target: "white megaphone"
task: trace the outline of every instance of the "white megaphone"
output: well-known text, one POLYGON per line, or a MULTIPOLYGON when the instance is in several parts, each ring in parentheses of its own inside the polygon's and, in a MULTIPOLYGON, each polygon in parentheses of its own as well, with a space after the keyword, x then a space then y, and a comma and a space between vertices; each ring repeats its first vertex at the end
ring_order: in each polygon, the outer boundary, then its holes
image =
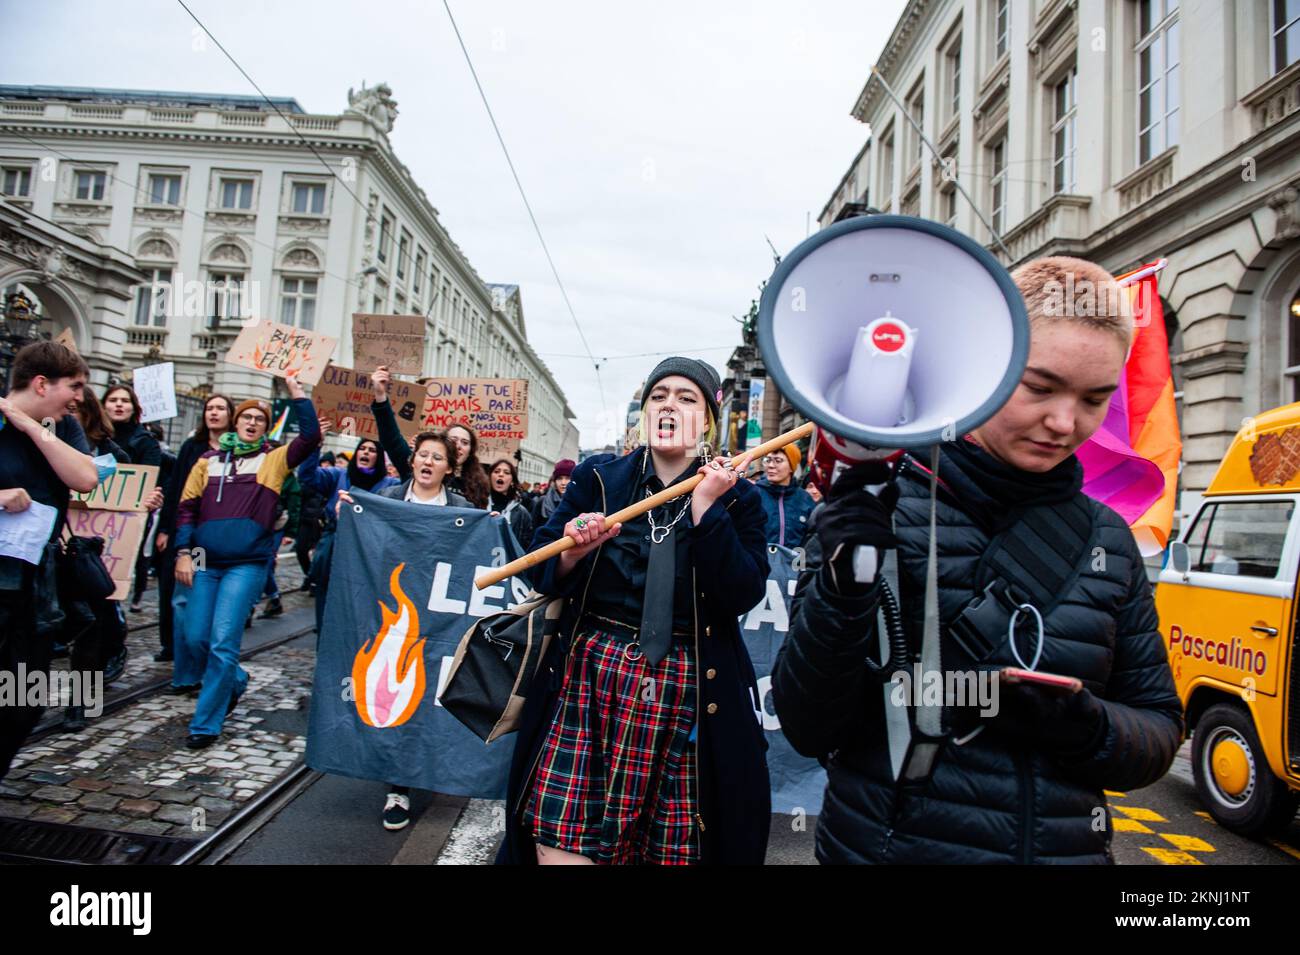
POLYGON ((1030 331, 1025 305, 1011 277, 991 253, 970 238, 940 223, 908 216, 871 215, 842 220, 804 241, 782 261, 763 293, 756 332, 765 367, 792 405, 818 426, 809 458, 812 478, 825 491, 843 467, 902 449, 922 448, 960 437, 991 417, 1011 395, 1020 380, 1028 356, 1030 331))

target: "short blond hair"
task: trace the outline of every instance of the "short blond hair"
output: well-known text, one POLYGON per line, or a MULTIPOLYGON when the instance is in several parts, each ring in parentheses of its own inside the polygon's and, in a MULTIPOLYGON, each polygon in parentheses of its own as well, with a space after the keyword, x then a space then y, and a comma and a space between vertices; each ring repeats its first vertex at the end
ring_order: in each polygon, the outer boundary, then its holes
POLYGON ((1118 284, 1109 272, 1092 262, 1068 256, 1052 256, 1032 260, 1017 268, 1011 275, 1025 302, 1031 327, 1052 322, 1065 321, 1103 330, 1115 335, 1127 352, 1132 344, 1134 325, 1132 304, 1129 292, 1118 284))

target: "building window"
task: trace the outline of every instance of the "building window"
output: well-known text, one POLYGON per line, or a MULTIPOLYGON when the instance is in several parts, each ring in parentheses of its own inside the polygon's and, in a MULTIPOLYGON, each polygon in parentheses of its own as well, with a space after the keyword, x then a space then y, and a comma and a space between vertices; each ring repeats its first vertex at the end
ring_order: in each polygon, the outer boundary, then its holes
POLYGON ((414 272, 412 276, 413 295, 419 296, 421 289, 421 277, 424 271, 426 255, 423 249, 419 249, 416 256, 414 272))
POLYGON ((211 327, 223 322, 233 322, 242 317, 241 306, 243 275, 239 273, 213 272, 210 276, 209 318, 211 327))
POLYGON ((313 329, 318 289, 318 279, 284 277, 282 281, 280 320, 282 324, 295 326, 308 330, 313 329))
POLYGON ((378 253, 378 260, 386 264, 389 260, 394 224, 393 217, 386 210, 381 218, 378 253))
POLYGON ((961 43, 961 37, 959 33, 948 48, 946 59, 947 72, 948 112, 947 117, 949 121, 960 114, 961 43))
POLYGON ((1072 193, 1077 189, 1076 174, 1076 116, 1077 68, 1072 67, 1066 77, 1054 87, 1052 136, 1053 140, 1053 194, 1072 193))
POLYGON ((1287 358, 1287 367, 1283 370, 1284 381, 1283 394, 1289 402, 1300 401, 1300 289, 1290 303, 1286 324, 1288 337, 1287 358))
POLYGON ((1300 59, 1300 0, 1273 0, 1273 73, 1279 73, 1300 59))
POLYGON ((138 326, 146 326, 165 327, 172 272, 171 267, 157 267, 145 270, 149 275, 149 282, 137 286, 134 315, 134 323, 138 326))
POLYGON ((996 63, 1008 50, 1009 34, 1009 0, 995 0, 993 29, 994 41, 994 59, 996 63))
POLYGON ((952 228, 956 228, 957 212, 957 192, 955 188, 948 188, 940 193, 940 216, 943 223, 952 228))
POLYGON ((150 174, 149 179, 148 203, 159 205, 180 205, 181 178, 179 175, 168 175, 150 174))
POLYGON ((396 274, 398 279, 404 278, 408 269, 411 239, 410 234, 405 231, 400 234, 398 250, 398 259, 396 265, 396 274))
POLYGON ((295 183, 292 188, 292 209, 293 213, 319 215, 324 213, 325 203, 325 184, 295 183))
POLYGON ((0 179, 0 194, 15 198, 29 197, 31 186, 31 169, 22 167, 4 167, 0 179))
POLYGON ((106 173, 91 171, 77 171, 76 176, 76 200, 102 201, 104 197, 106 184, 106 173))
POLYGON ((1006 161, 1006 141, 1005 137, 989 147, 988 152, 990 171, 990 221, 994 232, 1000 236, 1003 232, 1005 217, 1006 185, 1005 165, 1006 161))
POLYGON ((1138 165, 1145 163, 1179 142, 1179 100, 1180 96, 1178 0, 1141 0, 1138 6, 1139 23, 1137 52, 1138 92, 1138 165))
POLYGON ((907 169, 910 176, 911 169, 921 160, 921 138, 924 127, 924 85, 919 83, 909 101, 908 107, 913 123, 909 123, 907 143, 907 169))
POLYGON ((881 193, 884 203, 884 208, 888 208, 892 203, 894 190, 893 181, 894 149, 894 140, 892 132, 882 141, 881 150, 881 193))
POLYGON ((220 185, 220 207, 224 209, 247 210, 251 209, 254 183, 252 180, 240 179, 222 179, 220 185))

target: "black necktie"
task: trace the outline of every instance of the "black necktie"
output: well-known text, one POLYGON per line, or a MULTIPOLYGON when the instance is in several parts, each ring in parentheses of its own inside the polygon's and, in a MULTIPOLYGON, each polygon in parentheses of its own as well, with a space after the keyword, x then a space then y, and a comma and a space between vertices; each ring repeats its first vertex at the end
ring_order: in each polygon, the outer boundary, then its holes
POLYGON ((651 665, 656 665, 665 658, 671 645, 674 596, 676 548, 677 544, 675 527, 670 527, 657 543, 653 530, 647 567, 642 619, 638 639, 641 650, 651 665))

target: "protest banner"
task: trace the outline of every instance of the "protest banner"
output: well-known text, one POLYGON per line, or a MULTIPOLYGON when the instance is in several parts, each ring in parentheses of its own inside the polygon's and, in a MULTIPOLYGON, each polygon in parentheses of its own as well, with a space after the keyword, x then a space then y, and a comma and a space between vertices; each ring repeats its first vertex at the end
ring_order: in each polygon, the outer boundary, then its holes
POLYGON ((174 379, 174 362, 164 362, 158 364, 137 368, 132 377, 133 387, 142 406, 141 423, 147 423, 171 418, 177 416, 177 409, 174 379))
POLYGON ((242 329, 224 358, 226 362, 283 377, 295 372, 300 382, 311 386, 318 382, 337 345, 337 339, 287 325, 263 320, 252 323, 242 329))
POLYGON ((385 364, 391 373, 419 376, 423 369, 425 318, 421 315, 381 315, 358 313, 352 315, 353 368, 371 370, 385 364))
POLYGON ((126 600, 133 582, 134 569, 144 531, 150 515, 143 509, 143 500, 154 490, 160 469, 156 466, 119 463, 116 472, 89 492, 73 494, 68 513, 68 531, 79 537, 102 537, 105 541, 102 558, 116 586, 111 600, 126 600))
MULTIPOLYGON (((484 511, 416 505, 353 491, 358 506, 341 509, 324 628, 318 652, 306 755, 308 765, 320 771, 480 798, 502 798, 514 736, 487 745, 442 708, 439 699, 460 639, 475 620, 523 601, 530 587, 518 577, 478 592, 471 580, 484 569, 506 563, 522 552, 505 524, 484 511)), ((800 756, 783 736, 772 703, 770 673, 789 626, 789 603, 797 576, 795 551, 769 545, 769 576, 764 600, 740 617, 741 631, 755 668, 763 710, 760 719, 767 739, 773 813, 820 814, 826 778, 817 761, 800 756)))
POLYGON ((307 764, 315 770, 463 796, 502 799, 514 737, 487 745, 444 709, 438 700, 461 638, 475 619, 495 613, 524 598, 530 588, 519 578, 479 591, 472 579, 489 566, 500 566, 522 553, 503 518, 478 509, 423 506, 351 490, 356 504, 341 508, 333 554, 324 628, 318 647, 306 753, 307 764))
MULTIPOLYGON (((373 396, 370 374, 330 363, 326 368, 319 381, 313 388, 311 398, 319 416, 330 418, 336 433, 353 435, 359 439, 378 439, 376 424, 370 408, 373 396)), ((389 381, 388 394, 400 429, 409 440, 423 429, 422 410, 427 399, 423 386, 393 378, 389 381)))
POLYGON ((502 457, 512 458, 527 433, 528 421, 528 381, 523 379, 469 378, 433 378, 427 384, 427 399, 424 406, 424 425, 435 430, 443 430, 455 424, 464 424, 474 428, 479 440, 478 459, 486 465, 502 457))
POLYGON ((790 621, 790 605, 799 573, 794 567, 800 552, 775 545, 768 545, 769 575, 764 599, 740 618, 741 632, 754 667, 763 708, 761 720, 769 746, 767 757, 770 778, 773 813, 791 813, 802 811, 809 817, 820 814, 826 780, 825 772, 817 761, 798 754, 782 733, 772 700, 771 674, 778 653, 785 640, 790 621))

